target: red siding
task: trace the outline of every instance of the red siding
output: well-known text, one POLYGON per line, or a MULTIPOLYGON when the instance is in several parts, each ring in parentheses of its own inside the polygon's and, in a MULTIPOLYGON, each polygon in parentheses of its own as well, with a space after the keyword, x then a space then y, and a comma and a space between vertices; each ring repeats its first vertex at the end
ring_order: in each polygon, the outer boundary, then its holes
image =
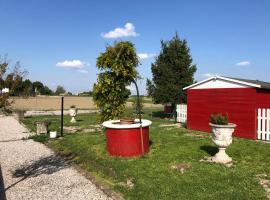
POLYGON ((257 108, 270 108, 270 90, 258 89, 257 88, 257 93, 256 98, 257 108))
POLYGON ((237 124, 234 134, 236 136, 246 138, 256 139, 256 93, 256 89, 252 88, 228 88, 224 89, 189 89, 187 93, 187 126, 189 129, 205 131, 210 132, 209 121, 210 115, 213 113, 228 113, 230 122, 237 124))

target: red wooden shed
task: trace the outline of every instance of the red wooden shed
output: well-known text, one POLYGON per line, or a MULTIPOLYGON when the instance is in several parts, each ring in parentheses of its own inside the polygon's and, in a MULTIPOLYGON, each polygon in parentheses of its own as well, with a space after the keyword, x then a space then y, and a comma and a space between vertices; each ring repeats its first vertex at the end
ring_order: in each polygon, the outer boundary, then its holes
POLYGON ((213 113, 228 113, 230 122, 237 124, 234 134, 235 136, 252 139, 260 139, 269 140, 270 134, 270 110, 266 110, 270 108, 270 83, 268 83, 256 80, 251 80, 219 76, 215 76, 184 88, 187 92, 187 128, 190 129, 210 132, 209 121, 210 115, 213 113), (263 113, 262 119, 258 120, 258 114, 261 115, 261 111, 257 109, 263 109, 262 115, 263 113), (261 133, 266 133, 262 137, 261 133), (261 129, 261 124, 263 125, 261 129))

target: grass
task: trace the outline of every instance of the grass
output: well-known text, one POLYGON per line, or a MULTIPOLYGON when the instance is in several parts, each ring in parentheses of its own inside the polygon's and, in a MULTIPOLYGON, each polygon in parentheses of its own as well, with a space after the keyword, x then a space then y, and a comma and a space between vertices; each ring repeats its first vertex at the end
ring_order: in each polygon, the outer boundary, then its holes
MULTIPOLYGON (((232 145, 227 149, 227 153, 233 158, 234 162, 233 166, 229 168, 223 165, 203 162, 198 161, 205 157, 213 155, 217 152, 217 148, 213 144, 208 133, 187 130, 183 128, 169 127, 160 127, 159 125, 164 123, 168 124, 173 122, 166 121, 158 117, 160 112, 156 109, 153 113, 154 118, 150 117, 150 110, 145 110, 144 118, 150 118, 153 122, 150 133, 151 145, 149 154, 140 158, 134 158, 130 159, 111 157, 107 154, 105 137, 103 131, 99 132, 89 133, 67 134, 61 139, 45 140, 48 145, 62 154, 70 157, 72 155, 73 161, 116 191, 122 193, 126 199, 138 199, 142 200, 157 199, 259 199, 267 199, 266 193, 255 176, 259 174, 266 174, 269 179, 270 176, 270 144, 243 139, 235 138, 232 145), (171 168, 172 165, 181 164, 188 164, 191 167, 183 173, 171 168), (131 188, 126 185, 128 179, 135 185, 131 188)), ((97 114, 86 114, 77 116, 79 120, 78 125, 84 127, 90 126, 97 123, 97 114)), ((27 118, 23 121, 29 128, 33 130, 33 122, 45 117, 34 117, 32 118, 27 118)), ((52 128, 57 129, 60 123, 59 117, 52 116, 46 118, 52 120, 52 128)), ((65 117, 65 126, 70 126, 69 117, 65 117)))

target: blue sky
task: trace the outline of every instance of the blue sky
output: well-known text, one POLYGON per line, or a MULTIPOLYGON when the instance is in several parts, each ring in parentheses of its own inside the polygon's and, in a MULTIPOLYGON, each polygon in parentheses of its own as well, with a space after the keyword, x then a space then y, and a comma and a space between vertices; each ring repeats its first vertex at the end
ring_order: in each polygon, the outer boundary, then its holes
MULTIPOLYGON (((244 78, 257 79, 270 82, 270 53, 270 1, 264 0, 206 1, 188 0, 184 1, 170 0, 164 1, 150 0, 124 1, 52 0, 0 0, 0 55, 8 54, 8 58, 14 62, 18 60, 29 72, 28 78, 32 80, 40 80, 53 89, 58 85, 62 85, 69 91, 75 92, 89 90, 95 81, 98 71, 95 66, 96 59, 100 52, 104 51, 106 45, 112 43, 116 40, 130 40, 135 44, 137 52, 145 59, 141 59, 141 64, 138 68, 141 76, 151 78, 151 64, 154 60, 154 56, 160 52, 160 40, 171 39, 177 30, 182 38, 187 39, 194 62, 197 66, 197 71, 194 78, 199 81, 212 74, 231 76, 244 78)), ((145 93, 145 81, 141 80, 139 85, 141 93, 145 93)))

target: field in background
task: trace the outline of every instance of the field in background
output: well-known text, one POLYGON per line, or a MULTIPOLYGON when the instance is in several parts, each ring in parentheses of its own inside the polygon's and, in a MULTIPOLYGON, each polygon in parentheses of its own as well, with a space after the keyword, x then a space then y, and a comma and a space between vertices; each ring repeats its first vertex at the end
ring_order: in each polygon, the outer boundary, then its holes
MULTIPOLYGON (((59 96, 39 96, 37 97, 22 98, 20 97, 12 97, 13 102, 12 107, 13 109, 26 110, 36 110, 40 111, 47 110, 60 110, 61 108, 61 97, 59 96)), ((97 109, 96 105, 95 105, 93 100, 92 97, 84 97, 70 96, 66 96, 64 99, 64 109, 68 109, 72 105, 76 105, 77 108, 82 109, 97 109)), ((151 103, 151 98, 144 97, 143 99, 144 107, 162 108, 161 107, 163 106, 159 104, 155 104, 151 103)), ((131 100, 130 98, 126 106, 131 107, 132 105, 131 100)), ((130 97, 133 98, 135 97, 130 97)))

